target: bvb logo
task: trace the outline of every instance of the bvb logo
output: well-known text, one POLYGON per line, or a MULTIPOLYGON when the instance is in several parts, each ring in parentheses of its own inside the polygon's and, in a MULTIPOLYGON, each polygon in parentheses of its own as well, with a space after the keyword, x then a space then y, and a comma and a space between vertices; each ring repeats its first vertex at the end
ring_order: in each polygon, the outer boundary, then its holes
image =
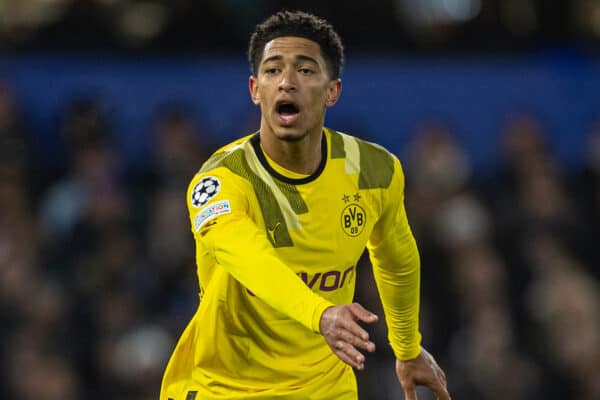
POLYGON ((363 208, 356 204, 348 204, 343 210, 341 216, 341 223, 343 231, 348 235, 352 237, 355 237, 361 234, 366 224, 366 214, 363 208))

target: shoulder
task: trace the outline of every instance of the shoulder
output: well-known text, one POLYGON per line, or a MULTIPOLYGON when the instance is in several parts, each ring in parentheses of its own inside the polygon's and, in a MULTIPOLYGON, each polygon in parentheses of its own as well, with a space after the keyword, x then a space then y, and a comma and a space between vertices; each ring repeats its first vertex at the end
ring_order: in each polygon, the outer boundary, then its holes
POLYGON ((239 182, 243 179, 247 165, 245 151, 245 146, 249 145, 248 141, 253 135, 249 135, 224 146, 211 155, 191 180, 188 186, 187 195, 188 202, 196 208, 205 204, 213 197, 223 190, 227 192, 232 191, 239 191, 244 184, 239 182))
POLYGON ((384 188, 389 187, 394 174, 395 170, 399 168, 399 162, 396 156, 382 146, 378 144, 364 140, 348 134, 328 129, 331 139, 331 158, 346 158, 347 162, 356 165, 359 173, 359 186, 361 189, 384 188))
POLYGON ((253 134, 241 138, 222 147, 216 151, 207 159, 199 170, 199 174, 206 173, 217 168, 229 165, 233 160, 237 159, 244 158, 244 153, 245 147, 249 146, 249 142, 253 134))

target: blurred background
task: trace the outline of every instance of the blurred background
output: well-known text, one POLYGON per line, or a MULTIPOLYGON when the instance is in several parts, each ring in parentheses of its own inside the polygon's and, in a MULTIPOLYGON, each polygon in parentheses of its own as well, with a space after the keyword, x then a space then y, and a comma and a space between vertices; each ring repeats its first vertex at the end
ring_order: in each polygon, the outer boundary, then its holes
MULTIPOLYGON (((600 83, 600 0, 402 0, 360 1, 24 0, 0 0, 0 398, 25 400, 118 399, 138 400, 157 399, 163 369, 176 341, 198 305, 193 246, 184 200, 187 183, 212 151, 231 140, 257 130, 259 117, 247 94, 248 67, 244 55, 254 25, 279 8, 312 11, 332 22, 343 38, 347 52, 343 98, 327 115, 327 126, 384 144, 401 158, 407 177, 406 206, 422 255, 422 327, 424 342, 446 371, 453 398, 501 400, 600 399, 600 387, 600 83)), ((402 399, 383 323, 371 330, 379 348, 358 376, 361 399, 402 399)), ((367 259, 360 266, 356 300, 381 313, 367 259)))

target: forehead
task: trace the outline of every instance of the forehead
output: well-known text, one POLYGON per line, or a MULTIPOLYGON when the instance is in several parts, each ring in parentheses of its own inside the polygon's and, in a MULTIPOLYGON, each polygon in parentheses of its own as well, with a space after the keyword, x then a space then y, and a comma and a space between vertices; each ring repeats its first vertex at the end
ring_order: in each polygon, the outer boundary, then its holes
POLYGON ((303 55, 312 57, 321 62, 322 62, 321 50, 319 44, 309 39, 298 37, 279 37, 270 41, 265 45, 262 58, 263 60, 269 57, 276 56, 285 56, 287 55, 292 56, 303 55))

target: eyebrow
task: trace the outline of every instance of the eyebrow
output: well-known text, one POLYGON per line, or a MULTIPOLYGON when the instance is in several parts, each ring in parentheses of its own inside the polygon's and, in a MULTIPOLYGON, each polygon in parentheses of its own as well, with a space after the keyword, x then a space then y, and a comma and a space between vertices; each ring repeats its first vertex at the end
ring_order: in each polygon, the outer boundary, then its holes
MULTIPOLYGON (((302 61, 308 61, 318 65, 318 64, 317 60, 312 57, 300 54, 300 55, 295 56, 295 60, 302 61)), ((263 60, 261 64, 264 64, 271 61, 279 61, 283 60, 283 56, 279 55, 273 55, 263 60)))

